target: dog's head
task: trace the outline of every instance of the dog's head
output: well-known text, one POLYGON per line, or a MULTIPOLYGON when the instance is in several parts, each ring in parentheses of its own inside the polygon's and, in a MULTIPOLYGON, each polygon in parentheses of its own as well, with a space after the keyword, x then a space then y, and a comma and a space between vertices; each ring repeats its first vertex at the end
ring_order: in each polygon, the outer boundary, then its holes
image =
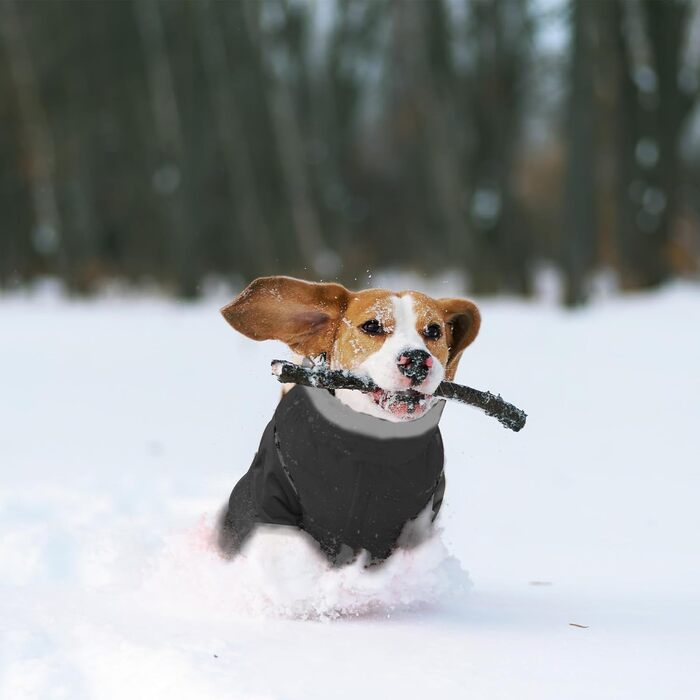
POLYGON ((463 351, 476 337, 480 324, 480 312, 471 301, 454 298, 435 299, 415 291, 393 292, 381 289, 369 289, 354 293, 335 283, 320 284, 280 276, 255 279, 233 302, 222 308, 222 315, 236 330, 255 340, 278 339, 300 355, 312 357, 325 353, 333 369, 346 369, 368 375, 381 390, 370 394, 347 390, 336 390, 336 397, 354 410, 395 421, 420 417, 435 402, 431 394, 442 380, 453 378, 463 351), (414 391, 426 396, 416 404, 414 391))

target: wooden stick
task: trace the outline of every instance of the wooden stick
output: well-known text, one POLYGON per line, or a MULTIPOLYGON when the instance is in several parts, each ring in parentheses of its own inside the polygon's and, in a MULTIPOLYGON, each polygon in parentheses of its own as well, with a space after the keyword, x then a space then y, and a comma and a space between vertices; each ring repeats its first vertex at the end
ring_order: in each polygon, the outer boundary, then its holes
MULTIPOLYGON (((368 378, 356 375, 346 370, 332 370, 323 365, 307 368, 284 360, 273 360, 271 364, 272 374, 282 383, 292 383, 311 387, 329 389, 349 389, 368 393, 381 389, 368 378)), ((524 411, 505 401, 499 396, 487 391, 482 391, 447 381, 442 381, 434 392, 434 396, 457 401, 479 408, 488 415, 494 417, 505 427, 516 432, 520 431, 525 425, 527 415, 524 411)), ((410 402, 412 397, 420 398, 419 392, 410 391, 397 393, 406 394, 406 400, 410 402)))

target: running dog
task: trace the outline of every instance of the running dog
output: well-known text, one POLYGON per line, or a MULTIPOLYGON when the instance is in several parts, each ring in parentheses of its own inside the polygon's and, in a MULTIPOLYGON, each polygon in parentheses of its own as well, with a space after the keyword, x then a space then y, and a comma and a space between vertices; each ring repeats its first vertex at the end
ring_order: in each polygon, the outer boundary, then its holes
POLYGON ((238 481, 219 520, 217 537, 221 554, 230 558, 240 551, 258 524, 282 525, 303 530, 311 536, 332 563, 342 566, 366 549, 373 565, 387 559, 411 525, 419 521, 430 526, 439 511, 445 487, 443 446, 438 424, 445 401, 431 395, 443 379, 452 380, 463 352, 476 338, 480 325, 480 312, 472 301, 455 298, 432 298, 419 292, 372 289, 353 292, 336 283, 319 284, 280 276, 257 279, 220 311, 234 329, 255 340, 279 339, 306 363, 323 358, 334 368, 367 375, 379 389, 369 394, 351 390, 331 391, 297 386, 287 388, 263 435, 249 471, 238 481))

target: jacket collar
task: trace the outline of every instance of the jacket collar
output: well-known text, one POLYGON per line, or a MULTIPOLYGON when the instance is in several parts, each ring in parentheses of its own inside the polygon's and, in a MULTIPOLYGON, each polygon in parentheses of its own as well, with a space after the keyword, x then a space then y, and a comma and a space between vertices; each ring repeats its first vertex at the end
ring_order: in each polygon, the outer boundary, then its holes
POLYGON ((421 417, 410 421, 395 422, 372 416, 354 410, 344 404, 327 390, 303 387, 313 408, 329 422, 346 431, 373 438, 388 439, 415 438, 433 432, 437 427, 444 408, 445 400, 440 400, 421 417))

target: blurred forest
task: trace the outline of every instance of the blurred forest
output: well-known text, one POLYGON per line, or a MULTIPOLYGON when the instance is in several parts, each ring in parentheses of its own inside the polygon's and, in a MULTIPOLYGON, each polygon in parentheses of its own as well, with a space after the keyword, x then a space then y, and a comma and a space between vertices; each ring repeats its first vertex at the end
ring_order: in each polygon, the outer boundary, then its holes
POLYGON ((697 276, 700 259, 700 7, 689 0, 0 0, 0 286, 10 289, 47 274, 59 277, 76 292, 90 292, 112 278, 159 285, 184 297, 196 296, 210 276, 238 283, 268 272, 350 283, 368 269, 401 268, 430 273, 448 269, 462 272, 472 293, 531 293, 535 272, 545 264, 561 271, 567 304, 585 302, 592 272, 613 268, 624 288, 650 288, 678 275, 697 276))

